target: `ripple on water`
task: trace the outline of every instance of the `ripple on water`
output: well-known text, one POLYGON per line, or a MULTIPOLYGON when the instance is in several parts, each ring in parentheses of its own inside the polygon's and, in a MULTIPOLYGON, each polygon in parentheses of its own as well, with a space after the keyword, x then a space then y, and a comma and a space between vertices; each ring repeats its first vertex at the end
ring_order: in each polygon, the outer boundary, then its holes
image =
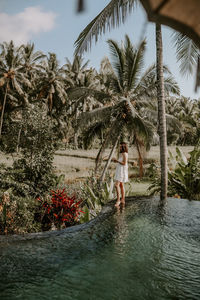
POLYGON ((177 199, 169 199, 164 209, 159 208, 157 198, 128 201, 125 209, 114 210, 111 214, 83 230, 72 233, 67 232, 61 235, 38 240, 16 241, 3 245, 0 249, 1 259, 0 270, 2 274, 0 284, 0 299, 31 299, 64 299, 70 300, 99 299, 146 300, 175 299, 200 299, 200 217, 200 202, 177 199))

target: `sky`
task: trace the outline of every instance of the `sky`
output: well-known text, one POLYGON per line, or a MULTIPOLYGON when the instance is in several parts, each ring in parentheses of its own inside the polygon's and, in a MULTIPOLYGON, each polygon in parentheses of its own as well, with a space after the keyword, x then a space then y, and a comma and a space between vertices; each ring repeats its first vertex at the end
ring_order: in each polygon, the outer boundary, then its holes
MULTIPOLYGON (((16 46, 29 42, 34 42, 36 50, 42 51, 46 54, 49 52, 55 52, 61 65, 65 64, 67 57, 71 62, 73 59, 74 47, 74 43, 80 33, 85 27, 111 0, 86 0, 86 8, 84 12, 80 14, 76 14, 76 0, 0 0, 0 43, 7 41, 13 40, 16 46)), ((129 15, 125 23, 101 36, 96 44, 93 40, 91 51, 84 53, 83 57, 85 62, 89 59, 89 66, 93 67, 99 70, 101 60, 106 56, 110 57, 108 45, 106 41, 112 39, 121 42, 124 38, 125 34, 128 34, 132 42, 136 45, 145 37, 147 42, 147 48, 145 54, 145 63, 144 70, 156 61, 155 36, 155 27, 153 23, 146 22, 146 14, 142 7, 137 7, 134 12, 129 15)), ((192 99, 196 99, 200 98, 200 87, 197 94, 194 92, 195 80, 195 76, 181 76, 179 69, 179 63, 177 63, 175 49, 172 42, 172 36, 173 30, 163 25, 163 43, 164 49, 163 58, 164 62, 169 68, 179 85, 181 94, 192 99)))

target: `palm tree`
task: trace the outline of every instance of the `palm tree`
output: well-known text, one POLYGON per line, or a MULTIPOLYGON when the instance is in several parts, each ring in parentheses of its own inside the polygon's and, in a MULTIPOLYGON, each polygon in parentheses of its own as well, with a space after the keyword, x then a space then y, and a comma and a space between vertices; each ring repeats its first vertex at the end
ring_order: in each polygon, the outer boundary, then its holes
POLYGON ((64 70, 65 70, 66 78, 68 82, 67 93, 70 101, 71 101, 70 105, 72 110, 80 109, 80 111, 85 111, 86 107, 86 101, 87 103, 91 100, 94 104, 94 97, 100 102, 104 99, 106 94, 101 90, 100 82, 97 71, 93 68, 87 68, 89 61, 83 64, 83 60, 81 56, 75 55, 72 65, 67 58, 67 64, 63 66, 64 70))
POLYGON ((59 64, 55 53, 49 53, 49 57, 47 57, 47 59, 43 64, 43 70, 40 74, 40 76, 37 88, 39 92, 38 97, 38 99, 44 99, 46 102, 48 108, 48 112, 52 118, 52 114, 54 113, 54 117, 57 117, 62 110, 65 105, 68 98, 66 91, 66 81, 63 68, 59 68, 59 64))
POLYGON ((164 90, 163 69, 163 56, 162 35, 161 26, 160 24, 156 24, 156 41, 157 73, 157 85, 158 113, 158 122, 159 126, 158 126, 160 142, 160 154, 161 176, 161 193, 160 195, 161 201, 164 205, 164 203, 167 197, 168 172, 167 167, 167 141, 166 126, 165 105, 164 90))
POLYGON ((198 138, 199 116, 199 111, 198 106, 196 101, 192 100, 189 98, 181 96, 180 98, 171 98, 167 100, 166 105, 167 112, 179 120, 179 126, 180 128, 177 132, 177 129, 173 128, 173 133, 179 133, 177 137, 177 143, 183 145, 195 145, 198 138))
POLYGON ((26 75, 23 71, 22 64, 22 59, 20 55, 19 49, 15 48, 12 40, 9 44, 5 42, 1 45, 2 51, 0 57, 0 86, 2 90, 3 88, 4 97, 1 111, 0 128, 0 137, 2 133, 2 129, 4 114, 6 106, 7 99, 10 99, 10 101, 18 102, 18 97, 22 102, 23 107, 29 104, 27 97, 27 95, 24 90, 24 87, 31 87, 31 84, 26 75))
MULTIPOLYGON (((142 41, 138 47, 134 47, 127 35, 125 37, 125 41, 121 46, 116 42, 112 40, 108 40, 109 47, 111 52, 112 60, 111 64, 106 61, 108 74, 107 79, 107 84, 109 87, 109 92, 112 96, 112 103, 108 106, 94 111, 85 115, 86 116, 89 124, 89 120, 95 121, 88 130, 86 137, 89 135, 90 141, 92 134, 95 135, 102 127, 109 128, 104 142, 97 157, 96 164, 96 169, 97 169, 99 161, 101 161, 102 154, 109 142, 113 140, 113 144, 116 145, 115 141, 119 138, 120 134, 126 129, 132 136, 137 148, 140 162, 140 174, 142 177, 142 165, 141 146, 144 145, 149 146, 150 138, 152 138, 152 131, 153 127, 148 120, 148 116, 150 111, 149 100, 156 95, 156 70, 155 66, 151 66, 146 72, 142 73, 144 52, 145 48, 145 41, 142 41)), ((165 88, 168 93, 170 92, 179 93, 179 90, 175 82, 171 76, 165 77, 165 88)), ((170 72, 165 68, 166 72, 170 72)), ((86 126, 83 121, 83 126, 86 126)), ((105 71, 103 75, 105 76, 105 71)))
POLYGON ((34 80, 37 75, 37 71, 41 69, 41 65, 42 61, 46 56, 40 51, 35 51, 35 48, 34 43, 29 43, 25 45, 22 45, 19 49, 20 53, 21 51, 22 60, 22 64, 23 68, 22 69, 32 83, 33 85, 34 81, 34 80))
POLYGON ((101 91, 100 80, 99 82, 98 74, 96 70, 92 68, 87 68, 89 60, 84 64, 81 56, 76 55, 72 63, 67 59, 67 64, 63 66, 68 84, 66 91, 69 98, 69 105, 68 109, 70 112, 70 118, 73 125, 75 131, 74 134, 74 144, 76 149, 78 146, 78 140, 77 121, 79 114, 88 110, 92 110, 95 106, 99 106, 99 105, 108 96, 104 91, 101 91))

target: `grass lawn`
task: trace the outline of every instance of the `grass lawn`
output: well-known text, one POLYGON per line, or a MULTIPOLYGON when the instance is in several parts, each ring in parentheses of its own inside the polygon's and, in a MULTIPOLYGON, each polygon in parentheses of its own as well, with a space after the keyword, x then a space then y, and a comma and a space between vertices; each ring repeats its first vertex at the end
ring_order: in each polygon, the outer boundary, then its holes
POLYGON ((131 186, 131 189, 130 196, 147 195, 148 195, 148 187, 150 186, 150 182, 141 182, 143 181, 139 182, 131 180, 130 182, 131 186))

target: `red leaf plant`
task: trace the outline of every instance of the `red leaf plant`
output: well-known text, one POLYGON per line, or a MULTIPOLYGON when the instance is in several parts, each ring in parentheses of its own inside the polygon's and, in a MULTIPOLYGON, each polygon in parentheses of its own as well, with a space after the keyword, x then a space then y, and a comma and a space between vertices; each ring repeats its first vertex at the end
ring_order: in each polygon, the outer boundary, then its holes
POLYGON ((80 209, 80 205, 82 201, 83 200, 76 201, 76 195, 71 196, 68 196, 64 189, 62 190, 52 190, 51 193, 51 197, 48 198, 50 199, 42 200, 39 198, 37 199, 41 202, 41 206, 43 211, 44 212, 42 217, 43 223, 53 224, 59 229, 62 227, 66 227, 71 226, 77 223, 81 214, 81 213, 85 213, 80 209))

